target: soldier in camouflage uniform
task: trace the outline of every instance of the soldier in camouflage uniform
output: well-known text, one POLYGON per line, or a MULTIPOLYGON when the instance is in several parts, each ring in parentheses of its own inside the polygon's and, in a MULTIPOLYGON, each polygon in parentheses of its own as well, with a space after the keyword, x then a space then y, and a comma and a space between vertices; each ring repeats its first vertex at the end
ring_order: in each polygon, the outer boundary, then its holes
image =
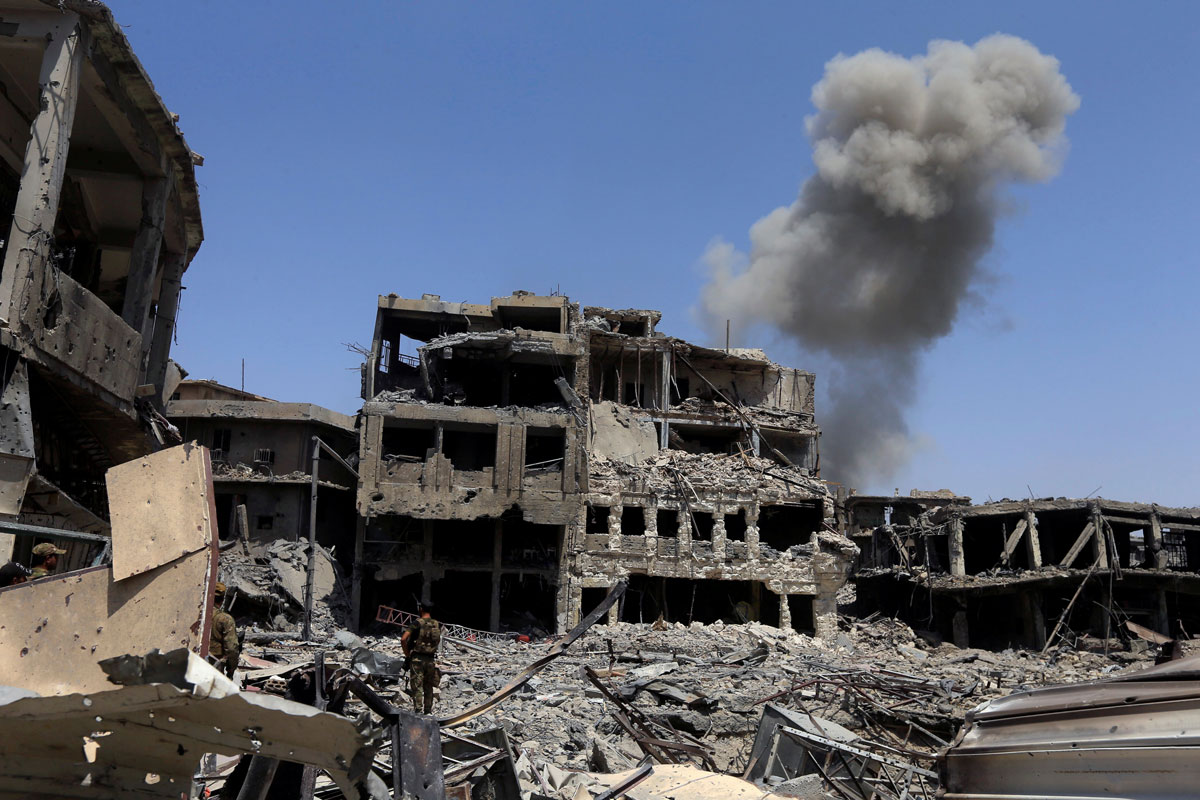
POLYGON ((66 551, 57 547, 53 543, 44 542, 35 546, 32 551, 32 568, 30 580, 35 580, 46 577, 55 571, 58 563, 58 556, 65 555, 66 551))
POLYGON ((410 694, 413 700, 414 708, 417 713, 432 714, 434 691, 439 682, 440 675, 434 658, 441 640, 441 624, 432 618, 432 604, 422 603, 420 609, 420 618, 402 634, 401 645, 404 653, 408 658, 410 674, 409 679, 410 694))
POLYGON ((231 680, 239 663, 240 649, 235 623, 231 615, 221 607, 226 593, 226 586, 218 581, 215 588, 214 599, 215 610, 212 623, 209 651, 209 655, 217 661, 217 665, 231 680))

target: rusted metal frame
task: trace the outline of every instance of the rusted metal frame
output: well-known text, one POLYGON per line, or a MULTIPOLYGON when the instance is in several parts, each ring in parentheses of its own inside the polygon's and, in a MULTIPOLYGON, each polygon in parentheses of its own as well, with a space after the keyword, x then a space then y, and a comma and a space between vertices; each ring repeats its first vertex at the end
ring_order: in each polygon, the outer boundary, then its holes
POLYGON ((609 610, 624 593, 627 587, 627 581, 621 581, 611 589, 605 599, 591 612, 562 640, 555 645, 547 654, 530 665, 511 681, 478 706, 451 717, 439 720, 439 724, 444 728, 456 727, 485 712, 505 699, 516 691, 531 678, 559 656, 604 614, 609 610))
POLYGON ((624 797, 627 792, 648 778, 652 773, 653 769, 652 765, 646 764, 641 767, 630 776, 601 794, 595 796, 594 800, 616 800, 619 798, 624 797))
MULTIPOLYGON (((489 765, 505 757, 504 750, 494 749, 470 761, 457 763, 454 767, 444 771, 444 779, 447 783, 455 781, 469 774, 480 767, 489 765)), ((443 756, 443 760, 449 757, 443 756)))
MULTIPOLYGON (((854 798, 847 794, 833 778, 830 774, 831 763, 833 756, 833 751, 826 751, 826 761, 823 767, 817 758, 812 758, 812 762, 825 783, 845 800, 859 800, 859 798, 854 798)), ((777 729, 776 736, 781 735, 777 729)))
POLYGON ((1080 583, 1068 604, 1060 616, 1055 626, 1042 649, 1040 653, 1044 654, 1049 651, 1063 626, 1068 616, 1084 587, 1093 574, 1096 568, 1094 563, 1080 583))
POLYGON ((591 668, 584 666, 583 673, 618 710, 614 715, 617 720, 646 753, 662 763, 682 763, 667 753, 662 752, 653 743, 655 736, 647 721, 634 709, 610 691, 591 668), (649 749, 642 745, 649 742, 649 749))

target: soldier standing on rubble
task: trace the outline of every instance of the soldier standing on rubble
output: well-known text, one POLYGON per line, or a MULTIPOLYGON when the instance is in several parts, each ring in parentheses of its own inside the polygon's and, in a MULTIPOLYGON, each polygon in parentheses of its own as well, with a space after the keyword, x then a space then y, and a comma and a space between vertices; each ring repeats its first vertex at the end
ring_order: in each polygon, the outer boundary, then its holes
POLYGON ((226 591, 225 585, 219 581, 215 586, 214 599, 215 612, 213 617, 209 651, 210 656, 216 660, 219 667, 231 680, 239 663, 240 649, 235 623, 231 615, 222 607, 226 591))
POLYGON ((66 551, 57 547, 53 543, 44 542, 35 546, 32 551, 32 568, 30 580, 35 580, 48 576, 56 569, 58 562, 58 556, 65 555, 66 551))
POLYGON ((441 638, 441 624, 432 618, 432 603, 421 603, 419 612, 420 618, 401 635, 401 647, 408 660, 409 670, 410 692, 416 713, 432 714, 434 689, 439 682, 439 673, 436 664, 435 657, 441 638))

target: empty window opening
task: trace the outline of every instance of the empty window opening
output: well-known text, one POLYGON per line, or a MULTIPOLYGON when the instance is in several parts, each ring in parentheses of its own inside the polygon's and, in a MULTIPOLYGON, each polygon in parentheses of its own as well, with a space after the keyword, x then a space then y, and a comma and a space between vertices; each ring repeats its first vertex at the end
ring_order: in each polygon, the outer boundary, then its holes
POLYGON ((581 599, 579 612, 580 618, 584 617, 603 602, 607 595, 609 589, 604 587, 595 587, 581 589, 581 599))
POLYGON ((509 328, 522 328, 526 330, 559 333, 563 332, 563 319, 562 308, 558 306, 548 307, 534 307, 500 306, 498 310, 504 325, 509 328))
POLYGON ((257 530, 269 530, 273 529, 273 523, 274 519, 272 515, 259 515, 257 518, 257 530))
MULTIPOLYGON (((1043 564, 1058 564, 1064 558, 1087 525, 1092 520, 1088 509, 1069 509, 1039 512, 1037 516, 1039 538, 1043 564)), ((1076 558, 1072 566, 1077 567, 1089 565, 1092 560, 1090 544, 1076 558)), ((975 547, 975 543, 967 539, 966 527, 964 525, 964 553, 968 561, 968 571, 978 561, 973 561, 969 551, 975 547)), ((997 556, 999 548, 993 551, 993 560, 997 556)), ((994 563, 982 568, 988 570, 994 563)))
POLYGON ((259 448, 254 450, 254 455, 253 459, 255 464, 260 465, 274 465, 275 461, 275 452, 271 449, 263 448, 259 448))
POLYGON ((740 509, 736 514, 727 514, 724 516, 726 536, 728 540, 735 541, 745 541, 747 525, 745 509, 740 509))
POLYGON ((386 425, 383 430, 382 443, 382 459, 387 460, 396 460, 418 462, 424 461, 435 443, 435 431, 432 426, 416 427, 386 425))
POLYGON ((586 533, 591 534, 608 534, 608 520, 610 512, 609 507, 587 505, 586 533))
POLYGON ((433 561, 455 565, 490 566, 494 559, 495 519, 481 518, 473 520, 438 520, 432 522, 433 561))
POLYGON ((669 429, 669 443, 671 448, 693 453, 731 454, 739 452, 739 448, 750 449, 743 429, 733 427, 728 428, 716 427, 689 427, 673 423, 669 429))
POLYGON ((553 570, 557 568, 563 535, 562 526, 538 524, 528 522, 515 515, 515 519, 505 516, 502 532, 501 565, 505 568, 523 568, 553 570))
POLYGON ((694 512, 691 514, 693 525, 692 536, 693 540, 702 541, 711 541, 714 524, 713 514, 706 512, 694 512))
POLYGON ((805 505, 774 505, 762 507, 758 521, 760 545, 782 552, 794 546, 807 543, 812 532, 820 529, 823 517, 822 508, 816 503, 805 505))
MULTIPOLYGON (((995 568, 1001 565, 1003 552, 1007 541, 1024 520, 1023 514, 990 517, 968 518, 963 520, 964 557, 967 574, 978 574, 995 568)), ((1024 540, 1014 544, 1014 550, 1010 557, 1010 566, 1018 568, 1029 568, 1024 540)))
POLYGON ((380 351, 377 363, 379 372, 385 373, 389 373, 393 355, 394 342, 384 339, 380 345, 380 351))
POLYGON ((804 633, 811 634, 815 632, 814 599, 811 595, 792 594, 787 596, 788 607, 790 612, 792 629, 804 633))
POLYGON ((504 364, 491 358, 470 358, 471 351, 443 348, 443 356, 435 361, 434 371, 439 380, 434 382, 441 386, 441 399, 449 404, 482 407, 500 406, 507 402, 503 394, 504 382, 504 364), (453 354, 448 359, 445 354, 453 354))
POLYGON ((657 514, 657 533, 659 537, 673 538, 678 536, 679 514, 678 510, 658 509, 657 514))
POLYGON ((215 453, 218 452, 227 457, 230 450, 231 442, 231 430, 226 428, 218 428, 213 431, 212 448, 214 452, 214 458, 216 458, 215 453))
POLYGON ((1188 557, 1186 537, 1184 533, 1164 530, 1162 534, 1162 549, 1167 555, 1167 568, 1188 569, 1188 557))
POLYGON ((491 588, 490 571, 447 570, 442 578, 431 583, 431 598, 437 610, 437 619, 444 624, 455 624, 482 630, 488 629, 491 603, 491 588))
POLYGON ((557 378, 564 377, 569 385, 573 383, 574 367, 572 359, 562 358, 560 364, 537 364, 509 363, 509 404, 524 407, 531 407, 548 404, 561 405, 565 403, 563 396, 555 382, 557 378))
POLYGON ((618 321, 615 332, 623 335, 639 337, 648 335, 647 325, 645 320, 634 320, 618 321))
POLYGON ((519 573, 515 574, 501 574, 500 579, 500 596, 499 617, 500 631, 512 631, 542 638, 554 632, 556 586, 546 575, 519 573))
POLYGON ((643 382, 626 382, 624 385, 623 404, 639 407, 650 407, 652 404, 651 399, 647 394, 646 384, 643 382))
POLYGON ((564 462, 566 441, 565 429, 557 428, 526 428, 526 442, 525 461, 527 470, 544 471, 561 471, 564 462))
POLYGON ((645 535, 646 530, 645 523, 645 511, 642 507, 636 506, 626 506, 622 507, 621 526, 622 535, 633 536, 640 536, 645 535))
POLYGON ((629 576, 628 588, 619 605, 621 621, 652 623, 661 616, 665 621, 689 624, 694 621, 709 624, 719 620, 733 624, 748 621, 760 621, 773 625, 778 625, 778 603, 773 594, 756 582, 708 579, 665 578, 635 574, 629 576))
POLYGON ((677 377, 672 380, 672 404, 677 404, 690 397, 690 380, 686 377, 677 377))
POLYGON ((475 471, 495 466, 496 452, 497 430, 494 426, 489 428, 459 429, 446 428, 443 433, 442 452, 451 462, 456 470, 475 471))

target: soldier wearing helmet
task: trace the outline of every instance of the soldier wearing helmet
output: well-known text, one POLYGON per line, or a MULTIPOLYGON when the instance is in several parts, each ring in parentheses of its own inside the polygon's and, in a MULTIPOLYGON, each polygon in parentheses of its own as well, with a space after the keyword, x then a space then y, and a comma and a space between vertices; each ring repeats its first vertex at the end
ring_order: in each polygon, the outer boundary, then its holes
POLYGON ((225 584, 217 582, 214 594, 214 613, 208 654, 216 661, 218 666, 231 680, 239 664, 240 648, 234 618, 222 608, 226 590, 225 584))
POLYGON ((58 556, 66 554, 66 550, 59 548, 52 543, 44 542, 35 546, 32 551, 32 567, 30 580, 35 580, 46 577, 55 571, 58 563, 58 556))

